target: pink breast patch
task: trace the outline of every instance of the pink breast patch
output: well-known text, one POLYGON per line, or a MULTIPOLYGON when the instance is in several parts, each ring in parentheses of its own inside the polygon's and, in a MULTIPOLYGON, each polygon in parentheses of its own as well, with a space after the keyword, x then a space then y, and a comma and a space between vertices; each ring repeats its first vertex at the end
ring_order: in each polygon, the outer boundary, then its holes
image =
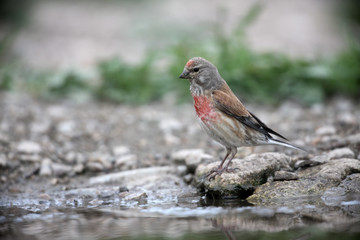
POLYGON ((217 118, 217 113, 213 110, 213 106, 211 102, 207 97, 203 96, 193 96, 195 110, 199 118, 204 122, 215 121, 217 118))

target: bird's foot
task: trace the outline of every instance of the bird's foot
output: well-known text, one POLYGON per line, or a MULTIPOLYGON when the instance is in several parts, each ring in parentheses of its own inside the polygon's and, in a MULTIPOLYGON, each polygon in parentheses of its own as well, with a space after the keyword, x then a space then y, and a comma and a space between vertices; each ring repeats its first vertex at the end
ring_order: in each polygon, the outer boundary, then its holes
POLYGON ((238 168, 231 168, 223 167, 225 168, 218 167, 217 168, 213 168, 204 178, 206 179, 207 177, 209 181, 211 181, 216 178, 215 177, 219 175, 219 176, 224 172, 230 173, 234 173, 236 171, 240 169, 238 168))

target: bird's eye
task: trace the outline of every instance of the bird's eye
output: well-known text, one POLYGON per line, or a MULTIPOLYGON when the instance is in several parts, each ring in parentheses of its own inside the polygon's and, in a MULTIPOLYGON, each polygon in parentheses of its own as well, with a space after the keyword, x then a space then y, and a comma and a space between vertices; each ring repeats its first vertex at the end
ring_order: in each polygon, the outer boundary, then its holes
POLYGON ((193 69, 195 71, 193 72, 198 72, 199 71, 199 67, 198 69, 197 67, 193 69))

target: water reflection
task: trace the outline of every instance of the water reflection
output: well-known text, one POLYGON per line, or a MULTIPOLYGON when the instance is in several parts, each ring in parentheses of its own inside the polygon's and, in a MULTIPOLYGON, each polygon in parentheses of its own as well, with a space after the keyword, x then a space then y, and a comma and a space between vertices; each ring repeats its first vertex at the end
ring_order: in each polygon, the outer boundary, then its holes
POLYGON ((191 208, 178 206, 164 209, 158 207, 121 210, 107 207, 96 209, 83 208, 60 210, 50 210, 38 214, 29 212, 24 215, 24 210, 16 207, 9 209, 6 215, 6 219, 2 218, 1 233, 9 239, 122 239, 191 239, 196 238, 205 239, 256 239, 262 237, 277 237, 277 239, 335 239, 340 236, 344 239, 353 239, 360 236, 359 232, 360 226, 359 219, 345 222, 346 215, 341 214, 341 210, 332 212, 330 217, 338 217, 336 222, 325 219, 329 216, 323 215, 324 219, 317 219, 316 215, 311 215, 315 210, 310 206, 303 209, 296 209, 283 207, 277 208, 267 208, 247 206, 237 207, 222 207, 212 206, 204 207, 200 206, 191 208))

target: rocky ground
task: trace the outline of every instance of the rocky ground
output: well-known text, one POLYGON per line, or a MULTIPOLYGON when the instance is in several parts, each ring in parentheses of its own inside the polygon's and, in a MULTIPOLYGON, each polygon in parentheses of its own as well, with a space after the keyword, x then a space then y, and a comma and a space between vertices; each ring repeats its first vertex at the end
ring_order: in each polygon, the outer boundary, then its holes
MULTIPOLYGON (((199 127, 191 104, 177 105, 166 103, 157 103, 141 106, 118 105, 106 103, 92 103, 75 104, 67 101, 54 103, 44 102, 24 96, 1 93, 0 98, 0 173, 1 177, 0 198, 1 222, 9 223, 1 228, 1 233, 9 233, 11 225, 15 218, 31 213, 39 214, 61 209, 95 208, 103 212, 105 206, 116 208, 115 216, 152 216, 156 214, 171 214, 165 210, 173 207, 185 207, 189 209, 200 206, 218 205, 211 199, 247 199, 242 204, 258 206, 272 206, 285 207, 302 218, 327 224, 340 223, 358 223, 360 218, 360 109, 358 104, 343 98, 338 98, 326 104, 320 104, 305 108, 294 103, 286 102, 276 108, 248 105, 249 109, 270 126, 290 139, 294 143, 309 149, 309 154, 276 146, 263 146, 240 149, 231 167, 237 170, 233 173, 225 173, 211 181, 203 177, 210 169, 217 165, 225 153, 222 147, 208 138, 199 127), (119 211, 119 205, 135 211, 119 211), (149 212, 137 212, 145 207, 149 212), (314 206, 309 210, 308 205, 314 206)), ((225 217, 214 221, 239 227, 248 228, 241 217, 225 217)), ((270 227, 261 220, 252 227, 259 230, 270 227)), ((278 219, 283 211, 277 207, 271 214, 278 219)), ((174 214, 184 214, 189 217, 193 214, 211 214, 211 209, 208 213, 178 212, 174 214)), ((281 220, 271 224, 272 228, 281 229, 281 220)), ((295 222, 289 227, 299 225, 295 222)), ((219 206, 226 206, 226 201, 219 206)), ((197 223, 201 229, 202 223, 197 223)))

